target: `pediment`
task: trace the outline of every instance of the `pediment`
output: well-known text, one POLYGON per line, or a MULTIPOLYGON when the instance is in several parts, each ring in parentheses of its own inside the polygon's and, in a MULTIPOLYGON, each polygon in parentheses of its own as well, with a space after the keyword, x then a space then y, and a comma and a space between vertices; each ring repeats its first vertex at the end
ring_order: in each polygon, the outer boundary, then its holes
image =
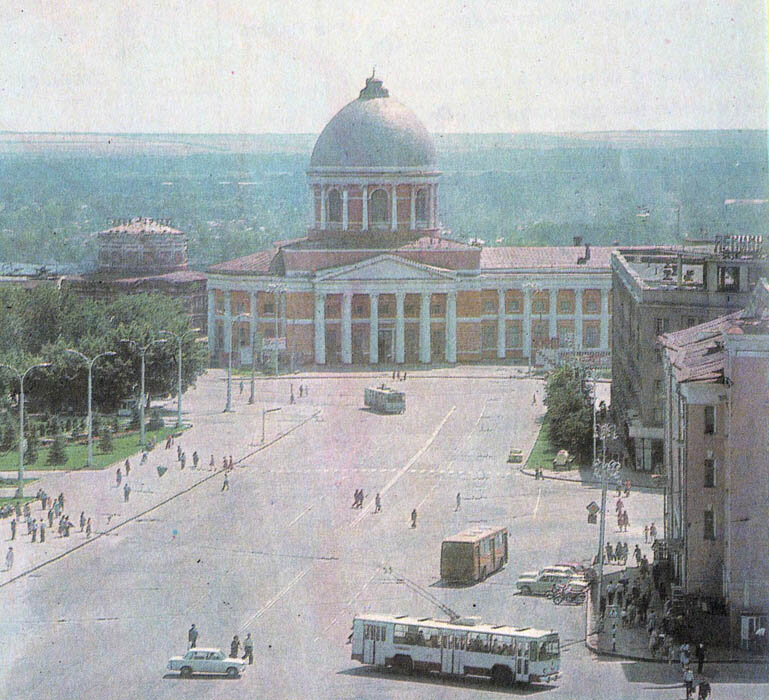
POLYGON ((455 279, 452 271, 412 261, 393 255, 382 255, 349 265, 325 270, 317 275, 318 280, 338 281, 399 280, 442 280, 455 279))

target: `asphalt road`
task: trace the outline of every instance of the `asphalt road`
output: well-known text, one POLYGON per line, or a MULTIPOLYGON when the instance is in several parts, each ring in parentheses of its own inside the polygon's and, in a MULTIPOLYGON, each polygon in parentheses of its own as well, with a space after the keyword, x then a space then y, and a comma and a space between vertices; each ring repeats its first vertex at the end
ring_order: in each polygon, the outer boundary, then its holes
MULTIPOLYGON (((401 416, 381 416, 362 410, 362 392, 372 379, 310 379, 310 403, 321 410, 320 416, 237 466, 228 492, 216 478, 69 556, 1 590, 0 653, 3 657, 3 698, 387 698, 469 697, 483 693, 567 698, 682 697, 677 669, 645 664, 596 661, 583 647, 583 608, 555 607, 547 600, 516 595, 514 583, 518 573, 560 561, 588 559, 596 547, 597 528, 585 525, 585 505, 598 496, 590 486, 526 478, 504 460, 511 446, 529 450, 542 404, 531 405, 534 380, 498 378, 450 379, 436 373, 406 381, 408 410, 401 416), (450 680, 377 671, 350 660, 350 647, 345 644, 354 613, 371 611, 441 617, 441 612, 388 573, 388 567, 427 588, 453 609, 491 622, 558 629, 563 647, 563 679, 554 686, 525 686, 501 691, 480 680, 450 680), (506 569, 474 587, 448 589, 439 585, 439 548, 443 537, 480 522, 509 526, 511 561, 506 569), (255 662, 239 681, 205 677, 184 681, 164 670, 168 657, 185 652, 187 630, 194 621, 201 632, 197 645, 227 648, 234 633, 255 638, 255 662), (364 510, 350 508, 355 488, 365 489, 364 510), (373 497, 378 490, 384 510, 373 514, 373 497), (410 528, 411 509, 418 508, 418 528, 410 528), (462 494, 462 509, 454 511, 457 491, 462 494)), ((661 496, 634 493, 627 502, 637 540, 645 519, 660 519, 661 496)), ((227 436, 253 430, 253 415, 243 412, 210 419, 213 434, 227 420, 227 436)), ((287 385, 260 386, 278 396, 287 385)), ((196 404, 202 412, 208 402, 203 395, 196 404)), ((238 442, 236 460, 247 449, 238 442)))

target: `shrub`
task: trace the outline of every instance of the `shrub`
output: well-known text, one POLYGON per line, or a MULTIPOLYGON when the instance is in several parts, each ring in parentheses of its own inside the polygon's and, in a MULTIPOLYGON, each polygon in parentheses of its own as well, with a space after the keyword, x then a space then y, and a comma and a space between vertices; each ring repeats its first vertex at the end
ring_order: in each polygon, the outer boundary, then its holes
POLYGON ((64 436, 58 431, 55 436, 48 455, 47 462, 48 465, 61 465, 67 462, 66 442, 64 436))
POLYGON ((104 426, 101 431, 101 438, 99 442, 99 449, 101 453, 107 454, 112 452, 114 448, 112 437, 112 433, 110 429, 104 426))
POLYGON ((39 454, 39 443, 37 430, 34 424, 31 424, 27 432, 25 456, 24 461, 28 464, 33 464, 37 461, 39 454))

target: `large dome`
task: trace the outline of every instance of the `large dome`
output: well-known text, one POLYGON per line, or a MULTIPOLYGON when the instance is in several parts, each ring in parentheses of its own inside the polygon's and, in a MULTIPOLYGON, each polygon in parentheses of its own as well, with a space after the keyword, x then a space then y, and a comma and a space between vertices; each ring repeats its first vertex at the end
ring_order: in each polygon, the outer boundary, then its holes
POLYGON ((382 81, 371 76, 358 98, 341 109, 326 126, 317 140, 310 160, 310 169, 346 169, 365 168, 408 169, 434 169, 436 165, 436 155, 432 138, 418 118, 406 107, 390 97, 388 92, 382 86, 382 81))

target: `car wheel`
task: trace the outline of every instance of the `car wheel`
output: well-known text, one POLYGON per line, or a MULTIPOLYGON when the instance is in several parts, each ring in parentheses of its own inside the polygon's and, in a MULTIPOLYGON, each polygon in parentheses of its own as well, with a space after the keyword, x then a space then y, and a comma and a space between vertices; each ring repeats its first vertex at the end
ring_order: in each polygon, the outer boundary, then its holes
POLYGON ((411 657, 405 656, 397 656, 394 663, 396 670, 406 675, 412 675, 414 670, 413 661, 411 657))
POLYGON ((520 592, 523 595, 531 595, 531 590, 530 586, 525 585, 521 587, 520 592))
POLYGON ((235 678, 239 677, 239 672, 237 668, 235 667, 228 667, 226 672, 226 676, 229 678, 235 678))
POLYGON ((191 677, 192 673, 192 669, 189 666, 185 666, 180 669, 180 676, 183 678, 187 678, 191 677))
POLYGON ((552 600, 555 605, 560 605, 563 601, 564 599, 562 594, 558 593, 553 596, 552 600))

